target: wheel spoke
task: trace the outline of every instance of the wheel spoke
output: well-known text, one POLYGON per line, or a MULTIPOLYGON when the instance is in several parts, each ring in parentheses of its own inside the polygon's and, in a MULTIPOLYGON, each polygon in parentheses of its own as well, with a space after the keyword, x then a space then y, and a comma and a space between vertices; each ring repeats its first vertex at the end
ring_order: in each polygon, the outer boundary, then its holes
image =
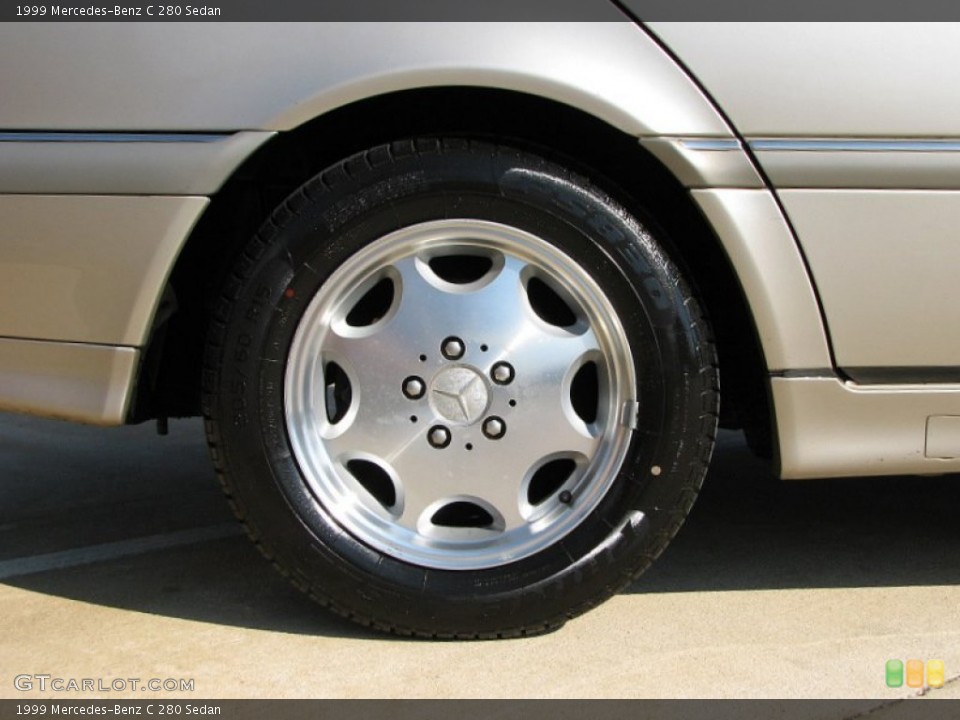
POLYGON ((529 320, 525 323, 524 332, 518 335, 511 344, 506 356, 515 374, 513 383, 522 397, 524 407, 534 412, 539 412, 542 422, 534 426, 543 428, 543 421, 549 425, 557 413, 564 396, 569 394, 570 384, 577 369, 588 360, 601 358, 599 343, 592 330, 585 330, 577 334, 570 333, 556 334, 544 330, 529 320))
POLYGON ((553 454, 574 453, 590 458, 596 450, 602 428, 591 428, 575 414, 570 400, 571 384, 577 370, 586 362, 601 362, 599 343, 592 330, 586 329, 577 334, 562 332, 546 331, 535 323, 528 320, 525 333, 510 347, 509 356, 514 373, 516 407, 511 410, 511 421, 503 453, 531 462, 553 454))
POLYGON ((500 467, 494 463, 489 465, 482 477, 482 486, 473 488, 473 495, 486 502, 497 511, 503 520, 505 531, 510 531, 524 526, 527 522, 520 512, 520 494, 522 483, 522 475, 516 473, 516 466, 500 467))
POLYGON ((458 457, 457 448, 451 447, 438 449, 431 446, 423 433, 417 440, 406 445, 403 450, 394 456, 392 464, 402 486, 403 508, 399 523, 412 530, 416 529, 428 507, 446 498, 451 498, 462 493, 465 487, 463 468, 457 461, 458 457))
MULTIPOLYGON (((443 338, 456 335, 466 341, 469 353, 474 353, 481 344, 490 344, 498 339, 515 336, 524 321, 521 312, 524 294, 520 274, 525 264, 514 258, 506 258, 501 268, 480 287, 462 287, 445 283, 435 276, 425 263, 409 258, 395 264, 403 281, 403 301, 395 319, 396 331, 407 347, 423 347, 430 358, 435 357, 443 338)), ((479 360, 469 355, 464 360, 479 360)))
POLYGON ((375 403, 361 402, 356 414, 351 420, 345 421, 346 427, 342 429, 338 426, 328 429, 324 441, 332 458, 340 462, 344 458, 371 455, 392 465, 396 458, 403 454, 408 447, 419 441, 425 443, 422 423, 403 422, 403 418, 393 418, 379 414, 375 403))
POLYGON ((592 436, 585 428, 576 426, 558 402, 552 415, 544 416, 537 412, 520 412, 514 415, 512 426, 498 455, 509 455, 512 463, 523 468, 524 472, 538 461, 549 456, 574 454, 589 458, 594 455, 600 442, 600 438, 592 436))
POLYGON ((400 390, 399 382, 419 369, 420 356, 435 347, 437 342, 430 318, 432 307, 442 306, 441 291, 429 285, 414 268, 411 259, 398 264, 397 268, 401 282, 388 318, 365 328, 348 327, 342 320, 332 323, 323 342, 323 352, 328 358, 345 364, 355 375, 361 387, 368 391, 374 388, 385 387, 385 395, 370 393, 378 402, 386 399, 392 389, 400 390))
POLYGON ((403 486, 404 506, 400 522, 406 527, 415 528, 418 522, 423 520, 426 509, 442 500, 467 499, 477 498, 489 504, 501 517, 505 525, 501 530, 511 530, 526 524, 518 509, 522 476, 513 464, 491 462, 493 454, 467 454, 462 448, 453 446, 443 450, 435 450, 424 441, 419 445, 411 444, 396 458, 392 467, 396 470, 403 486))

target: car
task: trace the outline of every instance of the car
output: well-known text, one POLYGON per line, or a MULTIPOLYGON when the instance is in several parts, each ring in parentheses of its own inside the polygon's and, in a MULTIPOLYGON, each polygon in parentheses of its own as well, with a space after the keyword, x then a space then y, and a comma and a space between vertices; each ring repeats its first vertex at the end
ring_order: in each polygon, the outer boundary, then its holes
POLYGON ((616 594, 659 557, 691 509, 709 465, 718 426, 740 430, 783 480, 960 471, 960 242, 960 99, 952 73, 960 58, 960 28, 950 24, 640 22, 626 3, 599 1, 615 22, 7 24, 0 37, 0 409, 110 426, 202 415, 214 466, 235 513, 264 555, 322 606, 362 624, 397 634, 438 638, 516 637, 549 631, 616 594))

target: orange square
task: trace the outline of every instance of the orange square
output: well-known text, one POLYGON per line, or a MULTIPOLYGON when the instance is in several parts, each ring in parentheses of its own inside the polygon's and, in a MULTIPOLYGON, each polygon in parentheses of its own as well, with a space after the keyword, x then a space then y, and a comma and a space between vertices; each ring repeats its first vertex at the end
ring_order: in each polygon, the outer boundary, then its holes
POLYGON ((906 682, 907 686, 915 688, 923 687, 924 681, 924 663, 920 660, 913 659, 908 661, 906 665, 906 682))

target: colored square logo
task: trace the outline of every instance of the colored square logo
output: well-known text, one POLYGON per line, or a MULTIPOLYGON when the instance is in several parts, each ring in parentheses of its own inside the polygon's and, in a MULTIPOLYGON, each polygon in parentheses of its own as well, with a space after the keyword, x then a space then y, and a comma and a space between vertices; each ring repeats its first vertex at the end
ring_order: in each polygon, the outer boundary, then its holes
POLYGON ((927 664, 927 684, 932 688, 939 688, 943 687, 945 680, 945 675, 944 662, 941 660, 930 660, 927 664))
POLYGON ((910 659, 906 665, 906 683, 908 687, 917 688, 923 687, 924 681, 924 664, 922 660, 910 659))
POLYGON ((902 661, 897 659, 892 659, 887 661, 886 666, 886 683, 888 687, 895 688, 902 687, 904 680, 904 666, 902 661))

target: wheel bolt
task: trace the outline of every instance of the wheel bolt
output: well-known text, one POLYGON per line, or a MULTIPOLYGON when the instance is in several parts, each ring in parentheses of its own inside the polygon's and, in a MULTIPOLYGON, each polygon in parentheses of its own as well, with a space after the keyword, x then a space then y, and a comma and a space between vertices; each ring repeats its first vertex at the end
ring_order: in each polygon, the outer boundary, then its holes
POLYGON ((483 432, 486 437, 493 440, 497 440, 503 437, 506 432, 506 424, 500 417, 493 416, 486 419, 483 424, 482 429, 483 432))
POLYGON ((500 385, 508 385, 513 381, 515 374, 513 367, 508 362, 498 362, 491 368, 491 377, 494 382, 500 385))
POLYGON ((465 350, 465 345, 461 339, 454 337, 449 337, 441 343, 441 351, 444 357, 450 360, 457 360, 463 357, 465 350))
POLYGON ((433 448, 440 449, 446 448, 451 443, 451 433, 446 427, 437 425, 431 428, 428 433, 428 441, 433 448))
POLYGON ((561 503, 567 505, 571 504, 573 499, 572 495, 569 490, 564 490, 559 494, 558 498, 561 503))
POLYGON ((404 380, 402 387, 403 394, 409 399, 414 400, 422 398, 425 392, 426 387, 424 382, 420 377, 412 376, 404 380))

